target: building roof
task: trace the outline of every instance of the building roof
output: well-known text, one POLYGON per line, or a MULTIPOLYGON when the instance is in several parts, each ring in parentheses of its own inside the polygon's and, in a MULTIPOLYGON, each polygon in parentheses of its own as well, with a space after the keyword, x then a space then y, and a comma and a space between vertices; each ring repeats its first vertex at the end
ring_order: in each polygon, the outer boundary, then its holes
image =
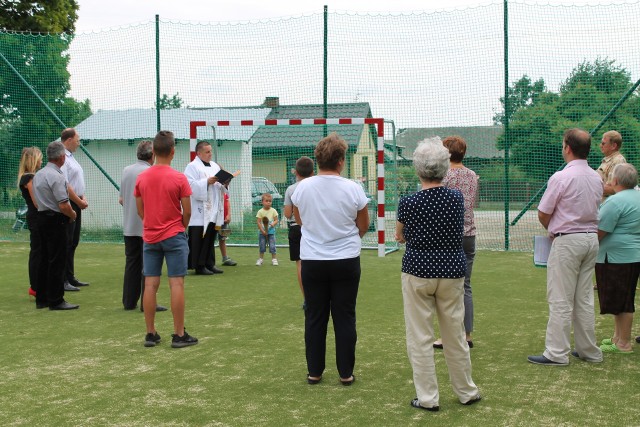
POLYGON ((467 146, 466 158, 499 158, 504 157, 504 151, 496 149, 496 142, 498 137, 502 134, 503 130, 502 126, 473 126, 471 127, 452 127, 430 128, 408 128, 399 130, 396 139, 397 145, 405 147, 402 154, 405 158, 410 158, 418 143, 426 138, 438 136, 443 139, 448 136, 457 135, 465 139, 467 146))
MULTIPOLYGON (((251 139, 255 148, 274 149, 309 147, 315 147, 319 140, 324 137, 324 126, 318 125, 302 125, 298 126, 259 126, 251 139)), ((294 119, 299 118, 303 119, 322 118, 324 114, 324 108, 322 104, 315 105, 280 105, 273 108, 266 119, 294 119)), ((327 118, 364 118, 371 117, 371 111, 368 103, 349 103, 345 104, 327 104, 327 118)), ((362 130, 364 125, 326 125, 327 133, 336 132, 345 140, 350 147, 355 148, 359 143, 362 130)))
MULTIPOLYGON (((100 110, 76 126, 77 130, 84 141, 97 140, 119 140, 152 139, 157 133, 156 109, 129 109, 127 110, 100 110)), ((264 120, 270 112, 270 108, 262 108, 253 107, 249 108, 171 109, 160 111, 162 129, 170 130, 174 132, 176 139, 189 139, 189 121, 204 121, 211 122, 223 120, 264 120)), ((214 137, 218 140, 231 140, 248 141, 258 126, 230 126, 228 127, 217 127, 214 134, 211 128, 202 129, 198 134, 199 139, 214 137)))

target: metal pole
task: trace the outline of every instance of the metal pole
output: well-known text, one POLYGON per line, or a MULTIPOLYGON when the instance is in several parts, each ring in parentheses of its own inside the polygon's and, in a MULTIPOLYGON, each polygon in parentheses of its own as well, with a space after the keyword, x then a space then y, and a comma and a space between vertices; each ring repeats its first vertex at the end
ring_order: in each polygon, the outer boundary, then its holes
MULTIPOLYGON (((328 111, 328 46, 328 7, 326 4, 324 7, 324 52, 323 63, 324 67, 323 82, 323 118, 327 119, 328 111)), ((323 134, 325 138, 328 132, 326 124, 323 127, 323 134)))
POLYGON ((155 28, 156 36, 155 40, 156 48, 156 110, 157 128, 157 132, 161 131, 160 102, 160 52, 159 19, 159 15, 155 15, 155 28))
POLYGON ((509 213, 510 197, 509 174, 509 163, 510 159, 509 148, 509 113, 510 109, 509 96, 509 89, 508 36, 508 0, 504 0, 504 88, 504 108, 505 112, 504 117, 505 153, 504 151, 504 177, 505 181, 504 188, 504 239, 505 237, 504 246, 505 250, 509 251, 509 241, 510 237, 509 232, 509 213))
MULTIPOLYGON (((68 127, 39 95, 35 90, 24 78, 19 72, 8 60, 1 52, 0 57, 22 82, 51 115, 64 129, 68 127)), ((120 190, 119 186, 108 174, 90 154, 82 144, 80 148, 98 169, 117 190, 120 190)))

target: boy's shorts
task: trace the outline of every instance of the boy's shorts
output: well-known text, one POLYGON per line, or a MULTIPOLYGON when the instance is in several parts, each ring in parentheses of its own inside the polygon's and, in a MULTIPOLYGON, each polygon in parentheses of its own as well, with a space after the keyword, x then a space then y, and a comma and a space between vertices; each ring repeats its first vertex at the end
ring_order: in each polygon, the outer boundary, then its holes
POLYGON ((182 277, 187 275, 187 266, 189 250, 186 234, 182 232, 174 236, 156 243, 149 243, 145 242, 143 248, 143 276, 154 277, 161 276, 163 259, 166 259, 167 267, 167 275, 170 277, 182 277))
POLYGON ((288 237, 289 243, 290 261, 300 261, 300 253, 301 231, 301 226, 297 225, 289 227, 288 237))

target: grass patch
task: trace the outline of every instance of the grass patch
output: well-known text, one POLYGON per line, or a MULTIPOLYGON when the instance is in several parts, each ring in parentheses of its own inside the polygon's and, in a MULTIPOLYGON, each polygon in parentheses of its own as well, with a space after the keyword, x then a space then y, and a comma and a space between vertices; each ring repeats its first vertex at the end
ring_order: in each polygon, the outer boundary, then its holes
MULTIPOLYGON (((526 355, 542 353, 548 310, 545 300, 545 270, 533 268, 529 253, 479 252, 474 268, 473 286, 476 318, 472 356, 473 376, 485 400, 469 408, 458 403, 451 389, 442 353, 436 353, 441 396, 439 413, 428 413, 408 407, 415 394, 406 353, 400 284, 400 252, 379 260, 374 250, 362 252, 363 273, 358 301, 357 382, 351 387, 340 387, 335 365, 332 331, 328 335, 327 369, 322 383, 313 387, 305 383, 302 300, 297 286, 294 263, 288 261, 288 250, 279 248, 280 267, 254 265, 257 249, 229 247, 229 254, 240 264, 216 276, 190 276, 186 278, 187 330, 201 340, 199 345, 184 349, 170 349, 171 313, 158 313, 157 326, 163 342, 156 348, 143 348, 144 322, 140 311, 124 312, 121 303, 122 275, 124 264, 124 245, 81 243, 75 265, 79 279, 92 282, 90 286, 67 296, 68 301, 82 305, 78 311, 60 312, 37 310, 27 297, 27 243, 1 243, 3 297, 0 303, 0 327, 3 331, 0 352, 0 424, 14 426, 52 425, 167 426, 316 426, 320 425, 401 426, 423 425, 442 426, 530 426, 637 425, 633 405, 640 397, 640 349, 630 356, 606 355, 604 364, 594 365, 575 360, 565 369, 527 364, 526 355)), ((598 340, 609 336, 614 328, 611 316, 596 316, 598 340)), ((163 277, 158 303, 169 305, 168 281, 163 277)), ((637 319, 633 331, 640 333, 637 319)))

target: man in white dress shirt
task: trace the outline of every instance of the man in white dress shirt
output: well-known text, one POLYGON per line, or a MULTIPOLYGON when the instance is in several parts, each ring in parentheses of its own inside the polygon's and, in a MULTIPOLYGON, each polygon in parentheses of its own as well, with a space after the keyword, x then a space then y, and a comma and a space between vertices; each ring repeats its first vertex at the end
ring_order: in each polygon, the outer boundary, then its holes
POLYGON ((89 283, 81 282, 75 277, 74 262, 75 252, 80 240, 81 224, 81 212, 89 206, 85 194, 85 184, 83 168, 74 157, 74 154, 80 145, 80 137, 74 128, 67 128, 62 131, 61 136, 61 141, 65 148, 66 160, 61 169, 68 183, 69 200, 71 205, 77 216, 75 222, 69 224, 67 228, 68 237, 67 242, 67 263, 65 271, 65 291, 79 291, 78 287, 90 285, 89 283))
POLYGON ((201 141, 196 146, 196 158, 188 164, 184 172, 192 189, 191 202, 191 216, 188 229, 190 254, 189 253, 190 264, 197 274, 208 275, 223 273, 223 271, 215 266, 215 260, 214 245, 217 233, 224 221, 223 198, 225 187, 220 183, 215 175, 220 169, 219 165, 212 161, 212 148, 209 142, 201 141))

